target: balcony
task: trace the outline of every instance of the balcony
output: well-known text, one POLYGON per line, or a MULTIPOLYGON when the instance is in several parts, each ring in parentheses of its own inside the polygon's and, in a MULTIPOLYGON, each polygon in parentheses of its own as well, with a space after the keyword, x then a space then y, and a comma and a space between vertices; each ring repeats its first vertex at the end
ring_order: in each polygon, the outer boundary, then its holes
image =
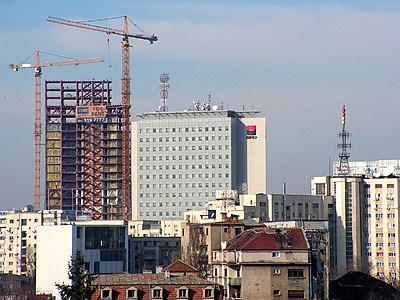
POLYGON ((241 278, 229 278, 229 285, 234 286, 241 286, 241 278))

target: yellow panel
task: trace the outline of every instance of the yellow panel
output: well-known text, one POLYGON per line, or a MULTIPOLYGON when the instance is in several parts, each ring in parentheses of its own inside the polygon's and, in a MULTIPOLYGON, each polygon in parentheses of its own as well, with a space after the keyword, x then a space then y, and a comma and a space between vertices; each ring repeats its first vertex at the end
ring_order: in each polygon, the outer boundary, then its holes
POLYGON ((61 150, 59 149, 47 149, 47 156, 60 156, 61 154, 61 150))
POLYGON ((47 132, 47 139, 61 139, 61 132, 47 132))
POLYGON ((47 180, 50 181, 59 181, 61 178, 60 174, 47 174, 47 180))
POLYGON ((59 165, 48 165, 47 167, 47 171, 50 172, 60 172, 61 166, 59 165))
POLYGON ((60 148, 61 146, 61 141, 59 140, 48 140, 47 143, 47 148, 60 148))
POLYGON ((60 182, 48 182, 48 184, 49 188, 54 189, 59 187, 60 186, 60 182))
POLYGON ((61 158, 59 157, 48 157, 47 159, 47 163, 52 164, 60 164, 61 160, 61 158))

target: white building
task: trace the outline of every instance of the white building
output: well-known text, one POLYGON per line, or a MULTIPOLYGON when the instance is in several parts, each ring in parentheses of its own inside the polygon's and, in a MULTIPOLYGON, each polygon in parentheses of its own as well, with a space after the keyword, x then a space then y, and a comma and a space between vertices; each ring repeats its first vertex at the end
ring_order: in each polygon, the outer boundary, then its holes
POLYGON ((37 235, 37 227, 44 225, 55 225, 76 220, 76 213, 73 211, 51 210, 45 210, 33 212, 28 207, 21 211, 0 211, 0 273, 11 273, 17 275, 22 275, 33 276, 35 271, 37 235))
POLYGON ((399 268, 400 258, 397 254, 400 249, 400 242, 399 193, 400 177, 396 172, 399 161, 360 162, 350 163, 350 174, 358 174, 345 177, 334 176, 314 177, 311 181, 311 190, 314 195, 330 195, 334 197, 336 220, 335 219, 334 235, 336 239, 336 250, 337 256, 333 258, 331 262, 336 268, 338 277, 350 270, 360 270, 382 278, 388 281, 400 278, 399 268))
POLYGON ((223 221, 227 217, 239 219, 257 218, 261 221, 300 220, 327 220, 333 217, 333 197, 320 195, 301 195, 267 194, 238 195, 236 191, 228 190, 218 190, 216 193, 216 199, 208 201, 205 209, 201 210, 188 210, 184 212, 184 220, 194 223, 203 223, 223 221))
POLYGON ((39 226, 37 229, 37 253, 36 276, 36 293, 50 293, 58 299, 61 299, 54 283, 70 283, 68 276, 68 263, 72 257, 79 251, 84 257, 85 261, 85 269, 92 274, 123 272, 128 272, 128 242, 127 225, 125 221, 90 221, 86 222, 78 222, 69 224, 49 226, 39 226))
POLYGON ((139 116, 139 121, 132 123, 132 219, 183 219, 182 211, 188 209, 197 210, 203 208, 207 201, 215 196, 215 189, 238 189, 248 194, 266 193, 266 125, 265 118, 257 116, 257 111, 242 111, 220 110, 213 110, 145 113, 139 116))

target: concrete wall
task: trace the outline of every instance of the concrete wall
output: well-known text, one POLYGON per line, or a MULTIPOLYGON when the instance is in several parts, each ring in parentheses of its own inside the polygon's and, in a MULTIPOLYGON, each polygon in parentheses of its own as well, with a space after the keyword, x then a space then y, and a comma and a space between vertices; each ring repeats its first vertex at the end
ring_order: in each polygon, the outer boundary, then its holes
POLYGON ((55 287, 55 283, 64 283, 69 284, 68 273, 68 263, 72 255, 76 254, 76 248, 73 242, 76 234, 72 225, 64 225, 60 226, 41 226, 37 227, 37 254, 36 277, 36 293, 52 293, 58 300, 60 297, 57 288, 55 287))

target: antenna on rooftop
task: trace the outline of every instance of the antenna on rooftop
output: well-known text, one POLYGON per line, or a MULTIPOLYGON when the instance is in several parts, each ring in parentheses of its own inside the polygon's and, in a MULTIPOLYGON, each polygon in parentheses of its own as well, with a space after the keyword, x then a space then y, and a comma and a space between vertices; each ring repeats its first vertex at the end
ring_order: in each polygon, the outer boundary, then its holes
POLYGON ((347 132, 345 127, 346 123, 346 112, 345 105, 343 105, 342 110, 342 130, 339 134, 339 138, 341 139, 341 143, 337 144, 337 148, 342 150, 339 154, 340 163, 338 168, 337 173, 340 176, 348 176, 349 174, 349 164, 348 159, 351 155, 346 150, 351 148, 351 143, 346 142, 350 135, 349 132, 347 132))
POLYGON ((162 73, 160 76, 160 102, 159 111, 162 112, 168 112, 168 95, 169 83, 168 85, 169 79, 169 74, 167 73, 162 73))

